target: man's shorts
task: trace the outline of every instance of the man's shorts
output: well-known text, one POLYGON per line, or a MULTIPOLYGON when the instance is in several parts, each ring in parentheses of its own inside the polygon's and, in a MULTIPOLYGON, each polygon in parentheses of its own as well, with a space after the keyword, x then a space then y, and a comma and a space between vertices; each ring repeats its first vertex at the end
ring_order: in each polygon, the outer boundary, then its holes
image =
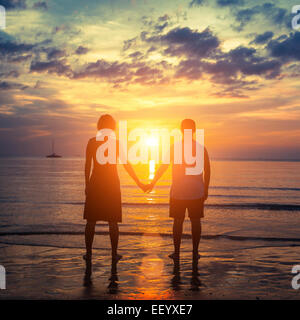
POLYGON ((190 219, 199 219, 204 217, 204 201, 201 197, 201 199, 187 200, 179 200, 170 198, 169 215, 169 216, 173 218, 184 219, 185 215, 186 209, 188 210, 188 215, 190 219))

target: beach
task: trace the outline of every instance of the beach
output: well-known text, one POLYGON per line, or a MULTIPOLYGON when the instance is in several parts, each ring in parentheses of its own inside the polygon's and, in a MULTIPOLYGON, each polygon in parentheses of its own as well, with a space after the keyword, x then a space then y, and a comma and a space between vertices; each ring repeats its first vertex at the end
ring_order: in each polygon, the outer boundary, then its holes
MULTIPOLYGON (((132 237, 125 236, 121 237, 120 252, 124 257, 118 264, 116 270, 112 269, 109 249, 98 249, 94 251, 93 266, 93 272, 91 278, 85 276, 85 264, 82 259, 83 249, 25 245, 1 245, 1 262, 6 266, 7 274, 7 290, 0 290, 0 299, 156 299, 190 299, 194 300, 203 299, 299 299, 299 291, 292 289, 291 284, 292 275, 291 268, 299 258, 300 248, 288 246, 268 246, 261 242, 250 248, 246 240, 243 244, 243 249, 232 250, 232 253, 225 252, 221 249, 229 244, 230 240, 203 240, 201 246, 201 258, 198 264, 198 272, 193 271, 189 239, 183 239, 183 248, 179 270, 167 256, 171 249, 171 242, 153 237, 145 237, 141 242, 132 237), (143 241, 153 244, 148 250, 144 248, 143 241), (130 249, 124 248, 125 243, 130 244, 130 249)), ((109 247, 108 236, 99 236, 96 242, 109 247)), ((78 236, 72 236, 72 240, 82 242, 78 236)), ((60 241, 68 240, 61 237, 60 241)))
MULTIPOLYGON (((123 221, 120 225, 119 251, 123 258, 116 267, 111 264, 109 238, 107 224, 101 223, 97 224, 94 248, 92 272, 91 278, 86 276, 85 263, 82 257, 84 253, 84 221, 82 217, 84 199, 83 186, 83 159, 65 159, 53 160, 34 158, 0 159, 1 190, 0 207, 0 264, 4 266, 7 274, 6 290, 0 290, 0 299, 219 299, 299 299, 300 291, 292 288, 292 267, 300 263, 300 190, 296 184, 300 177, 299 162, 212 161, 212 183, 202 222, 202 238, 200 244, 201 257, 196 267, 192 262, 190 228, 189 220, 185 220, 180 263, 175 265, 168 256, 173 250, 171 231, 173 222, 168 216, 168 199, 170 180, 169 172, 151 194, 143 194, 129 179, 125 172, 119 168, 122 187, 123 221)), ((137 174, 146 182, 149 172, 142 170, 137 174)))

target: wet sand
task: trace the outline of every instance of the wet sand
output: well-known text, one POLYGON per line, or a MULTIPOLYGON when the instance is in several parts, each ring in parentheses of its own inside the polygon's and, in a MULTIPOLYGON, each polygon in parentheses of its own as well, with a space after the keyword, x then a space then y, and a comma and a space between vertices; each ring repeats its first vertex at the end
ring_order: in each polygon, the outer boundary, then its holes
MULTIPOLYGON (((171 239, 145 236, 138 239, 130 236, 122 236, 119 251, 124 257, 116 266, 111 264, 108 236, 98 236, 96 242, 102 246, 94 250, 91 276, 86 276, 86 265, 82 258, 84 252, 83 248, 60 248, 59 246, 13 245, 9 244, 9 238, 1 238, 0 251, 0 264, 5 266, 7 274, 7 290, 0 290, 0 299, 196 299, 300 299, 300 291, 292 289, 291 284, 292 277, 291 270, 299 259, 300 247, 280 244, 270 246, 264 242, 249 243, 245 242, 236 244, 230 240, 213 240, 205 239, 201 241, 201 258, 197 266, 192 263, 190 250, 191 246, 190 239, 184 239, 182 245, 182 252, 179 264, 175 263, 167 256, 172 250, 171 239), (231 253, 222 249, 231 247, 231 253)), ((71 243, 80 241, 78 236, 69 236, 58 240, 62 247, 67 240, 71 243)))

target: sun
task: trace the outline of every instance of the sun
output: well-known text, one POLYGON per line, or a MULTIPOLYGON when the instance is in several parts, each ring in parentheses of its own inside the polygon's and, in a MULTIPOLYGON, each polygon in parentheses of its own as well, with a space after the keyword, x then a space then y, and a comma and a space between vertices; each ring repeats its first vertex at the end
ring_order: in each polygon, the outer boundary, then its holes
POLYGON ((159 144, 158 138, 153 136, 152 137, 148 137, 146 141, 147 146, 152 147, 157 147, 159 144))

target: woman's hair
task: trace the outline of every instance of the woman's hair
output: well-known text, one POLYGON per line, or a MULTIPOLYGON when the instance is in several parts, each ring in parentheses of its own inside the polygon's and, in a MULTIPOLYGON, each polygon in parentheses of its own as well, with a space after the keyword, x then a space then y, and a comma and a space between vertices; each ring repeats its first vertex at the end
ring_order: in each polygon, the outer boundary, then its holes
POLYGON ((110 129, 114 131, 116 128, 116 122, 114 118, 111 115, 107 114, 103 114, 99 119, 97 124, 97 128, 98 130, 105 129, 110 129))

